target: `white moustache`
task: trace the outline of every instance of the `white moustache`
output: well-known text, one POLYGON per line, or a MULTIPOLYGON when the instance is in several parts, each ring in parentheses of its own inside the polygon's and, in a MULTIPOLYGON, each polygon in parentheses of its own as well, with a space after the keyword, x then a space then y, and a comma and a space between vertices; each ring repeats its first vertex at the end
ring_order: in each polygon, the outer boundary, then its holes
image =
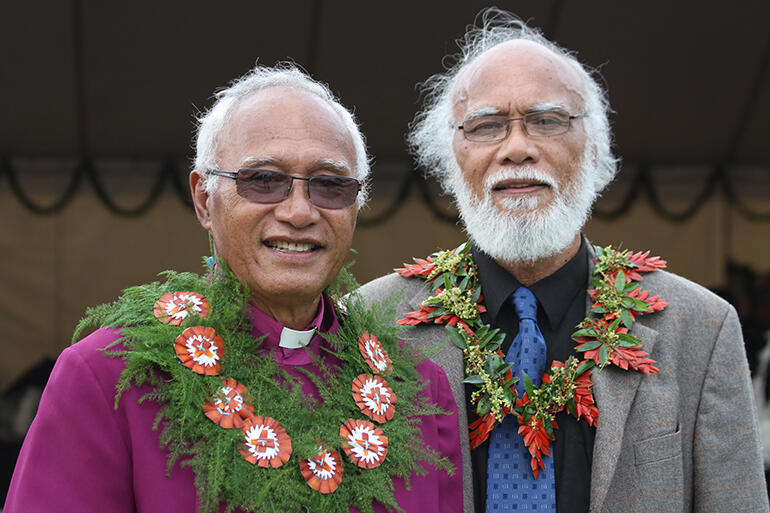
POLYGON ((514 180, 545 184, 551 188, 555 194, 559 192, 558 184, 553 177, 531 166, 523 166, 525 167, 505 168, 488 177, 485 181, 484 185, 486 191, 491 192, 499 185, 504 182, 510 180, 514 180))

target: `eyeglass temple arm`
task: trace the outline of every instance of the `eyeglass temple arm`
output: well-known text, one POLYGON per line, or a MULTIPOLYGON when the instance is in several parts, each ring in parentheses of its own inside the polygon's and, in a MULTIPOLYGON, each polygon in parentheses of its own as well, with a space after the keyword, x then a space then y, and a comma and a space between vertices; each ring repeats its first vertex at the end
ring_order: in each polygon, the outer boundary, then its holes
POLYGON ((237 173, 233 172, 226 172, 217 170, 209 169, 204 172, 206 173, 204 174, 221 176, 233 179, 237 179, 237 173))

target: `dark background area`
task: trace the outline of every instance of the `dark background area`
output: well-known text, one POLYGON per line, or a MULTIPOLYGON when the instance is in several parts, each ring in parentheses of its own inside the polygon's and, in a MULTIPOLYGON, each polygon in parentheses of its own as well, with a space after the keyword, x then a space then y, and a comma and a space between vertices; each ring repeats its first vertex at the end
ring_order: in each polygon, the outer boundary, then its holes
MULTIPOLYGON (((409 163, 402 136, 416 106, 415 84, 441 69, 442 57, 457 50, 453 42, 487 2, 472 1, 454 2, 352 2, 321 0, 275 2, 231 1, 221 5, 199 0, 158 2, 141 0, 128 3, 91 0, 0 2, 0 44, 2 59, 0 152, 6 156, 170 157, 190 155, 191 106, 207 107, 212 89, 247 71, 257 61, 269 65, 288 57, 331 86, 347 105, 355 106, 376 159, 409 163)), ((638 2, 535 0, 499 4, 544 30, 546 36, 577 52, 580 59, 601 72, 610 88, 612 106, 620 114, 613 119, 618 151, 628 161, 698 164, 720 162, 768 165, 770 161, 767 121, 770 116, 768 77, 770 3, 762 0, 727 3, 715 0, 638 2)))

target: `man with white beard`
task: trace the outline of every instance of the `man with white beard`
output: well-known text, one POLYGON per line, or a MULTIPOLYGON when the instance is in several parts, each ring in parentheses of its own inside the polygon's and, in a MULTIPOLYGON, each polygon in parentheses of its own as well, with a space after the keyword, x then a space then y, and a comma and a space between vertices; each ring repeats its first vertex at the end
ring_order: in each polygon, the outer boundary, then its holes
POLYGON ((693 511, 769 511, 748 368, 735 309, 700 286, 662 270, 666 262, 647 254, 592 246, 581 233, 593 203, 616 173, 616 160, 612 154, 606 94, 578 59, 508 13, 492 9, 484 13, 482 26, 471 28, 462 41, 457 65, 425 82, 426 108, 416 116, 409 139, 418 161, 454 196, 470 241, 453 250, 440 252, 365 285, 360 292, 371 304, 400 292, 399 323, 417 326, 409 337, 417 347, 430 347, 449 338, 432 359, 446 370, 460 413, 466 512, 530 510, 568 512, 693 511))

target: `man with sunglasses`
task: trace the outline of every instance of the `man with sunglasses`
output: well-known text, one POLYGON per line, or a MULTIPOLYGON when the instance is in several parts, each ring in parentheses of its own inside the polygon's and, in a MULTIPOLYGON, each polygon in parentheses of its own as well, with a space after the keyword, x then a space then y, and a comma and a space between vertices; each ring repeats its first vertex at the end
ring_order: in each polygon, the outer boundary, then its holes
POLYGON ((384 511, 397 505, 407 512, 438 513, 462 511, 461 460, 456 406, 444 371, 402 344, 381 314, 366 310, 360 298, 325 293, 349 254, 358 209, 366 202, 369 164, 364 141, 351 113, 326 88, 290 64, 271 68, 259 66, 217 94, 214 106, 200 120, 190 185, 197 218, 210 235, 213 252, 208 275, 167 272, 166 282, 130 288, 117 302, 88 311, 86 322, 103 326, 61 353, 20 455, 5 507, 5 513, 30 513, 54 510, 83 512, 300 511, 384 511))
POLYGON ((510 14, 492 8, 484 13, 481 27, 472 27, 462 40, 457 65, 425 82, 427 105, 416 117, 409 139, 418 160, 455 199, 471 244, 419 261, 362 287, 362 294, 372 302, 400 290, 399 322, 417 326, 409 340, 428 347, 448 338, 442 322, 461 326, 433 359, 444 367, 451 382, 460 413, 467 512, 537 511, 564 512, 684 512, 769 511, 748 369, 738 319, 732 306, 695 284, 659 269, 664 265, 655 258, 592 248, 581 232, 595 199, 616 174, 616 161, 610 150, 609 108, 603 88, 570 51, 560 48, 510 14), (502 332, 498 340, 484 325, 502 332), (499 343, 500 355, 486 346, 499 343), (633 287, 643 273, 641 288, 633 287))

